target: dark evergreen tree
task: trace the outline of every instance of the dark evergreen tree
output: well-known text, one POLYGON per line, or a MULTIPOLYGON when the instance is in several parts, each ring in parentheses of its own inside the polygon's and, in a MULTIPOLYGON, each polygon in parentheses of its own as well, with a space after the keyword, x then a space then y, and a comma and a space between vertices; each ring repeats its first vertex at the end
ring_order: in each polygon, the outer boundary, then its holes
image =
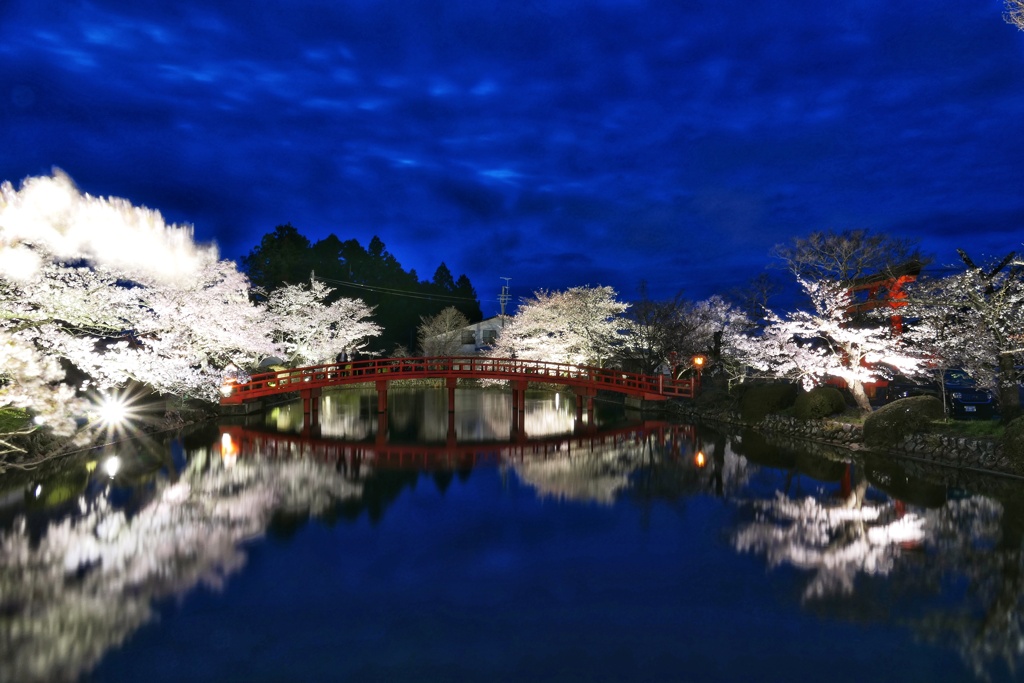
POLYGON ((456 286, 454 279, 446 264, 442 262, 435 271, 432 280, 432 284, 437 293, 444 295, 453 295, 456 286))
POLYGON ((417 329, 423 316, 431 316, 448 306, 455 305, 472 322, 482 318, 475 291, 464 274, 456 282, 446 264, 439 265, 431 282, 420 282, 415 271, 405 271, 378 236, 373 236, 366 249, 355 239, 343 241, 333 234, 313 244, 288 223, 264 236, 259 245, 241 261, 254 285, 269 292, 284 284, 306 281, 313 274, 335 288, 333 296, 359 298, 374 308, 374 318, 384 329, 373 350, 387 355, 398 345, 415 349, 417 329))
POLYGON ((460 299, 456 306, 467 318, 471 323, 479 321, 483 319, 483 315, 478 298, 477 294, 469 279, 465 274, 461 274, 455 283, 454 295, 460 299))
POLYGON ((269 292, 286 283, 293 284, 308 280, 313 266, 313 261, 310 242, 290 224, 278 225, 272 233, 265 234, 258 246, 242 259, 242 266, 254 286, 269 292))

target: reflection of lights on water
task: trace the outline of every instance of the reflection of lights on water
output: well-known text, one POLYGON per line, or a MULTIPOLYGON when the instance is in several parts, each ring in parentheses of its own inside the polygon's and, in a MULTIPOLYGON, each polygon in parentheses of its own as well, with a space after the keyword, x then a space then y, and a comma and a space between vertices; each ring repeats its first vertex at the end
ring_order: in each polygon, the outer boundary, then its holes
POLYGON ((560 393, 555 393, 555 409, 558 410, 560 405, 560 393))
POLYGON ((236 464, 238 455, 238 448, 231 437, 229 433, 223 433, 221 439, 221 457, 223 464, 227 467, 231 467, 236 464))
POLYGON ((706 457, 703 451, 698 451, 695 456, 694 461, 698 468, 703 468, 706 464, 706 457))
POLYGON ((110 478, 114 478, 118 472, 121 466, 121 460, 119 456, 112 456, 103 462, 103 470, 110 478))
POLYGON ((41 484, 37 484, 34 491, 34 497, 39 498, 42 492, 42 488, 41 484))

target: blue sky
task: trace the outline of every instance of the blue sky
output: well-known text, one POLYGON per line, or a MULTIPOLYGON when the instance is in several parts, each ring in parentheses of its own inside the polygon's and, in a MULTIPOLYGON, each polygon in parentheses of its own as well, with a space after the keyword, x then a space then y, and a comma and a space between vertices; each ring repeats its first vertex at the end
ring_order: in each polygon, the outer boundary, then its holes
POLYGON ((198 240, 216 240, 224 257, 239 259, 276 225, 289 222, 313 240, 333 233, 365 243, 378 234, 401 263, 427 279, 440 262, 471 278, 489 315, 506 276, 515 295, 582 284, 613 285, 628 299, 644 278, 658 297, 682 291, 695 299, 743 284, 766 268, 770 246, 816 230, 866 228, 918 240, 943 263, 953 263, 959 246, 976 255, 1002 255, 1024 243, 1024 33, 1002 21, 1002 0, 851 0, 846 2, 703 0, 654 1, 350 0, 125 2, 121 0, 15 0, 0 4, 0 177, 15 183, 59 166, 89 194, 119 196, 161 211, 169 220, 194 224, 198 240))

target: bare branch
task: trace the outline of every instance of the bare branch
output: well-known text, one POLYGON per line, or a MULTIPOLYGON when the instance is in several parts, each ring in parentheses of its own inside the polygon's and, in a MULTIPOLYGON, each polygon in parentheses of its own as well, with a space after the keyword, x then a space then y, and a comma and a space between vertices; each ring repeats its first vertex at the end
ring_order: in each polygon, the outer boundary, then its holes
POLYGON ((1011 24, 1024 31, 1024 0, 1005 0, 1005 11, 1003 16, 1006 22, 1011 24))

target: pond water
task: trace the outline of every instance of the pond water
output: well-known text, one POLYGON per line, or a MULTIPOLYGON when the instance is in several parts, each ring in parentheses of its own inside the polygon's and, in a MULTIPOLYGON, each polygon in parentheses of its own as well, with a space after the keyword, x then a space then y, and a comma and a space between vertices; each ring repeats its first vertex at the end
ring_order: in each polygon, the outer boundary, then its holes
POLYGON ((387 419, 378 419, 373 391, 345 390, 323 396, 319 429, 304 429, 298 404, 279 406, 247 424, 221 424, 177 438, 126 441, 65 462, 48 475, 8 480, 0 499, 0 681, 436 681, 785 681, 802 680, 1009 681, 1024 661, 1022 630, 1024 496, 1018 483, 846 453, 810 453, 745 433, 727 433, 640 416, 601 402, 593 415, 576 411, 572 394, 528 393, 525 415, 514 416, 508 394, 460 388, 451 414, 443 390, 391 390, 387 419))

